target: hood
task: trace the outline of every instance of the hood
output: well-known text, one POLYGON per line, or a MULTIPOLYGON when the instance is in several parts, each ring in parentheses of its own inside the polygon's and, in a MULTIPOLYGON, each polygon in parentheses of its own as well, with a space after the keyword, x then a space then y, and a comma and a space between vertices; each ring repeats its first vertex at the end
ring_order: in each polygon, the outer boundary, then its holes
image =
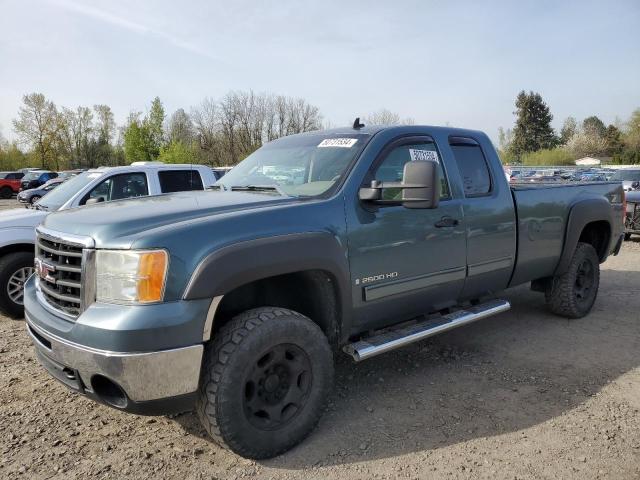
POLYGON ((5 210, 0 212, 0 228, 33 227, 39 224, 48 214, 46 211, 24 208, 16 208, 18 209, 5 210))
POLYGON ((194 191, 108 202, 56 212, 49 215, 43 225, 52 230, 61 232, 94 237, 98 246, 108 240, 112 241, 118 238, 133 237, 140 233, 178 223, 196 220, 205 217, 248 209, 264 208, 285 203, 302 201, 292 197, 284 197, 264 193, 246 192, 194 191))

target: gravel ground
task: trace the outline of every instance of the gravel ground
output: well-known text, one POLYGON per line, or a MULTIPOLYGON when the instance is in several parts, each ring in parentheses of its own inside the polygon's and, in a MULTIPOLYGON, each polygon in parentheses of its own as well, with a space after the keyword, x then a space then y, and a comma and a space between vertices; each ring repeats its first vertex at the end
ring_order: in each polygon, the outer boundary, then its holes
MULTIPOLYGON (((603 265, 600 295, 592 313, 587 318, 571 322, 546 313, 541 296, 521 286, 503 296, 514 304, 512 311, 356 365, 343 356, 337 360, 337 382, 326 411, 316 431, 301 446, 273 460, 256 462, 240 458, 212 444, 191 412, 173 417, 142 417, 121 413, 85 400, 51 379, 37 363, 22 322, 0 317, 0 478, 61 479, 92 478, 151 478, 224 479, 228 478, 347 479, 392 478, 629 479, 640 477, 640 242, 627 242, 621 254, 603 265)), ((5 205, 14 205, 16 201, 0 201, 5 205)))

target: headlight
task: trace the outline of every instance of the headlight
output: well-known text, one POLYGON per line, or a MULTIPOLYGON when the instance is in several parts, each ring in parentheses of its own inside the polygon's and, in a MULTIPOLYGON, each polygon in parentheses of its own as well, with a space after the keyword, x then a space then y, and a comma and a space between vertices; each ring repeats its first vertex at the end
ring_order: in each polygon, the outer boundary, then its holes
POLYGON ((142 250, 138 251, 124 250, 97 250, 96 255, 96 300, 111 303, 149 303, 162 301, 164 292, 168 263, 168 256, 166 250, 142 250))

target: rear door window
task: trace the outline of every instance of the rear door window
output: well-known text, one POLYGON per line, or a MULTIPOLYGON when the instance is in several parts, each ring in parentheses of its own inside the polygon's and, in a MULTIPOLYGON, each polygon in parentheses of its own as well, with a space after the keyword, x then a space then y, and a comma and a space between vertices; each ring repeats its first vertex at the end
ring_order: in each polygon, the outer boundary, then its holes
POLYGON ((197 170, 160 170, 158 174, 162 194, 163 193, 168 193, 184 191, 199 190, 203 190, 203 183, 200 174, 197 170))
POLYGON ((461 137, 455 137, 450 140, 450 145, 455 157, 456 163, 463 182, 464 193, 466 197, 474 197, 488 195, 492 189, 492 184, 490 172, 484 155, 480 146, 475 140, 461 137))

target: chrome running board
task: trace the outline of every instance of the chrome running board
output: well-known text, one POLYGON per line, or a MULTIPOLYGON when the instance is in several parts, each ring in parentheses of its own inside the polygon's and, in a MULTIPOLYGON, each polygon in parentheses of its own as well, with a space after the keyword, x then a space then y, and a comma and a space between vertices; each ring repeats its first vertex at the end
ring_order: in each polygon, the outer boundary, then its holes
POLYGON ((342 350, 358 362, 380 354, 384 353, 447 331, 506 311, 510 309, 510 302, 503 300, 491 300, 491 301, 435 318, 427 319, 411 325, 405 326, 363 339, 345 346, 342 350))

